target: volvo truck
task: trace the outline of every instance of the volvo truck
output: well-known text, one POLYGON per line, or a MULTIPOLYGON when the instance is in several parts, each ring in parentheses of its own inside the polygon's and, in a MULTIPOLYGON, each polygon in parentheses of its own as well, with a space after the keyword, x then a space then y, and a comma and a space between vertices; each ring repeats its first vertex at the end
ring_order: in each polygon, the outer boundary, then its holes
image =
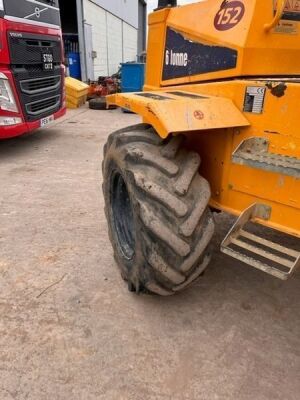
POLYGON ((65 105, 64 82, 65 69, 63 63, 63 45, 58 0, 0 0, 0 139, 15 137, 47 125, 64 115, 66 111, 65 105))

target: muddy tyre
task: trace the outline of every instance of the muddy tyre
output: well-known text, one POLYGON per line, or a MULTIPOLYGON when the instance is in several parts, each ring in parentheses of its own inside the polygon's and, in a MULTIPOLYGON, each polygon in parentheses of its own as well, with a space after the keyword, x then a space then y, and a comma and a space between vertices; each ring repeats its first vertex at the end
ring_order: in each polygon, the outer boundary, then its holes
POLYGON ((115 259, 120 269, 123 279, 127 281, 129 290, 139 292, 149 292, 161 295, 171 295, 189 286, 200 276, 209 263, 210 259, 209 245, 214 232, 213 216, 208 208, 210 193, 209 183, 198 174, 200 159, 197 153, 187 151, 182 146, 183 137, 179 136, 162 141, 152 128, 141 124, 112 133, 109 137, 104 149, 103 174, 103 190, 105 201, 105 211, 108 224, 110 240, 113 246, 115 259))

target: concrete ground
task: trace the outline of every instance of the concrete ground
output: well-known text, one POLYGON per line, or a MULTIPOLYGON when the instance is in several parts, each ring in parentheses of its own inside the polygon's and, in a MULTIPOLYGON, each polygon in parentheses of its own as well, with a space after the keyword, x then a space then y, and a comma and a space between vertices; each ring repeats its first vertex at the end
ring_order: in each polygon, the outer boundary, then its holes
POLYGON ((94 111, 84 108, 69 114, 50 128, 25 137, 0 143, 0 400, 39 400, 136 400, 147 399, 206 400, 223 399, 246 400, 299 400, 300 386, 300 318, 299 273, 286 282, 282 282, 229 258, 218 251, 218 246, 232 222, 231 218, 219 214, 215 242, 216 249, 210 268, 198 283, 183 293, 169 298, 137 296, 128 292, 117 271, 108 239, 100 187, 102 148, 109 132, 123 126, 138 122, 137 116, 114 111, 94 111))

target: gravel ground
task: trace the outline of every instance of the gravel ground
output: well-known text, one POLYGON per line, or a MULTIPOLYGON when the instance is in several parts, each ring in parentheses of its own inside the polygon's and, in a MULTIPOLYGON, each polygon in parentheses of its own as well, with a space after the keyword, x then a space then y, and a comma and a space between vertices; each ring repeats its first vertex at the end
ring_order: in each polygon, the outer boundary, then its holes
POLYGON ((298 400, 300 391, 299 272, 286 282, 282 282, 220 254, 218 247, 233 221, 231 217, 221 214, 217 216, 218 223, 212 264, 199 282, 183 293, 170 298, 131 295, 123 283, 116 268, 108 239, 100 188, 102 149, 109 132, 121 127, 139 122, 138 116, 114 111, 94 111, 85 108, 69 113, 64 119, 47 129, 26 137, 0 143, 0 399, 63 400, 123 400, 157 399, 196 400, 232 399, 243 400, 298 400))

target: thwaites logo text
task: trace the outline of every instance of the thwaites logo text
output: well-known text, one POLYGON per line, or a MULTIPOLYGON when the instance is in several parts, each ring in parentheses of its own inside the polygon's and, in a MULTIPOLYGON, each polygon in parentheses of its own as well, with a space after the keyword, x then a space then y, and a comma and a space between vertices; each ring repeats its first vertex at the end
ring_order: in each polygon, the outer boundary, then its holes
MULTIPOLYGON (((286 0, 285 6, 284 10, 290 12, 299 12, 300 14, 300 0, 286 0)), ((274 0, 275 9, 277 9, 277 0, 274 0)))
MULTIPOLYGON (((300 21, 300 0, 286 0, 284 11, 282 18, 283 20, 300 21)), ((274 13, 276 12, 277 8, 277 0, 274 0, 274 13)))

